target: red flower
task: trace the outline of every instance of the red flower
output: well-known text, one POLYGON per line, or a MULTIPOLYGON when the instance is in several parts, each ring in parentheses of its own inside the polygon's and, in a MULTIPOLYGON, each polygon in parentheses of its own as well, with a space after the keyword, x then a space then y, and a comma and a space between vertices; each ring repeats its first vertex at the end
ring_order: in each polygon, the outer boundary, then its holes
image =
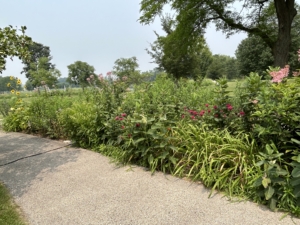
POLYGON ((246 113, 242 111, 238 114, 241 116, 244 116, 245 114, 246 113))
POLYGON ((205 104, 206 107, 209 107, 209 104, 205 104))
POLYGON ((128 115, 126 113, 122 113, 121 115, 122 117, 126 117, 128 115))
POLYGON ((121 117, 118 119, 121 121, 124 119, 121 117))
POLYGON ((228 104, 226 105, 227 109, 227 110, 231 111, 233 108, 230 104, 228 104))
POLYGON ((191 119, 194 120, 195 120, 195 116, 191 116, 191 119))
POLYGON ((207 110, 208 113, 212 112, 210 111, 212 110, 207 110))
POLYGON ((215 106, 212 107, 215 109, 219 108, 215 105, 215 106))
POLYGON ((184 119, 185 117, 184 113, 183 115, 182 113, 181 118, 184 119))
POLYGON ((140 124, 138 123, 137 122, 136 127, 140 127, 140 124))
POLYGON ((121 126, 122 129, 126 128, 124 127, 126 126, 121 126))
POLYGON ((119 119, 118 115, 116 118, 115 116, 115 120, 119 120, 119 119))

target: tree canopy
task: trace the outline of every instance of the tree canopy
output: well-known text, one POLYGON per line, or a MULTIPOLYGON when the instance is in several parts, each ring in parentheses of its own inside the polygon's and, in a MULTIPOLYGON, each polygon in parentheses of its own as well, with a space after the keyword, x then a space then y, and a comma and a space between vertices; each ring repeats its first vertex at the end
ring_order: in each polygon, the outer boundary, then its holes
POLYGON ((60 71, 56 69, 50 68, 49 70, 49 58, 45 57, 40 57, 37 62, 31 63, 28 72, 30 75, 30 79, 29 79, 33 87, 38 87, 42 85, 47 85, 51 87, 57 83, 57 80, 61 75, 60 71))
POLYGON ((177 36, 184 44, 186 49, 200 36, 202 35, 210 22, 214 22, 218 30, 222 30, 228 36, 237 32, 243 31, 253 35, 258 36, 272 49, 272 54, 274 57, 274 65, 284 67, 288 60, 289 49, 291 41, 291 32, 293 20, 297 13, 295 5, 295 0, 246 0, 244 1, 236 0, 161 0, 142 0, 140 9, 142 14, 139 20, 144 24, 148 24, 154 20, 156 16, 161 14, 165 5, 170 4, 172 9, 176 12, 176 19, 178 23, 176 30, 177 36), (269 8, 273 2, 276 13, 276 36, 272 31, 274 27, 269 27, 269 18, 268 13, 270 13, 269 8), (242 7, 237 7, 239 2, 242 7))
MULTIPOLYGON (((274 56, 272 54, 272 49, 263 41, 261 37, 252 35, 248 35, 246 39, 242 40, 237 49, 235 54, 238 61, 239 72, 243 75, 247 75, 251 72, 256 72, 260 74, 263 74, 269 66, 273 64, 274 60, 274 56)), ((289 64, 291 71, 296 70, 299 66, 297 51, 300 47, 300 15, 296 15, 292 23, 291 38, 292 42, 291 42, 287 64, 289 64)), ((270 4, 269 8, 266 9, 265 17, 269 27, 273 27, 273 30, 268 34, 271 36, 277 37, 276 27, 277 25, 276 12, 274 4, 270 4)), ((296 5, 296 7, 299 12, 299 5, 296 5)))
POLYGON ((90 78, 91 75, 95 75, 95 71, 94 67, 85 62, 80 61, 76 61, 75 63, 69 65, 68 68, 69 71, 68 76, 67 82, 79 85, 84 89, 85 87, 89 85, 89 84, 87 79, 90 78))
POLYGON ((166 34, 166 36, 161 36, 156 33, 157 39, 154 43, 150 45, 151 48, 146 50, 150 55, 156 64, 158 64, 158 69, 163 70, 177 79, 181 77, 188 77, 196 79, 198 78, 202 78, 205 76, 207 69, 210 64, 212 60, 212 55, 210 51, 205 42, 204 38, 198 36, 198 40, 191 45, 191 46, 187 51, 183 51, 181 47, 181 40, 176 37, 176 33, 174 31, 176 27, 176 21, 172 17, 168 16, 161 17, 161 23, 162 27, 166 34))
POLYGON ((30 58, 27 60, 22 60, 22 61, 24 65, 22 73, 25 73, 26 78, 30 78, 30 75, 29 70, 33 70, 32 69, 30 65, 33 63, 38 63, 39 59, 39 58, 44 57, 48 58, 48 63, 44 65, 44 66, 46 70, 55 69, 55 65, 50 62, 52 60, 52 56, 50 54, 50 49, 48 46, 44 46, 43 44, 35 42, 32 42, 28 47, 28 49, 30 53, 30 58))
POLYGON ((0 28, 0 72, 1 74, 4 69, 5 71, 6 58, 9 57, 11 58, 15 56, 24 61, 28 61, 30 57, 30 53, 28 50, 28 48, 31 43, 31 38, 25 35, 25 32, 27 28, 23 25, 19 30, 16 28, 11 27, 13 26, 9 26, 4 28, 0 28), (21 34, 18 33, 21 32, 21 34))

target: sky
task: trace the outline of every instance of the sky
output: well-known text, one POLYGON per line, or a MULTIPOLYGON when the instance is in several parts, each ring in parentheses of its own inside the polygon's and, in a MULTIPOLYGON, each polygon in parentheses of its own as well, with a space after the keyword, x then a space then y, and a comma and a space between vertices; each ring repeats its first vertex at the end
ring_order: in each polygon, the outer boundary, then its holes
MULTIPOLYGON (((156 39, 154 31, 161 35, 164 35, 158 17, 151 25, 143 25, 138 22, 140 14, 140 0, 40 0, 0 0, 1 5, 0 22, 0 28, 10 25, 19 27, 23 25, 27 27, 26 35, 32 38, 34 41, 50 47, 52 57, 52 61, 61 72, 63 77, 68 77, 68 70, 67 66, 77 61, 82 61, 94 66, 96 74, 105 73, 113 69, 114 62, 120 58, 137 57, 140 71, 147 71, 155 68, 157 64, 151 63, 151 58, 147 53, 145 49, 149 47, 156 39)), ((233 56, 238 45, 247 36, 244 32, 232 36, 228 40, 222 32, 217 32, 212 24, 206 31, 205 37, 208 45, 213 54, 221 54, 233 56)), ((24 83, 26 80, 24 74, 20 74, 24 65, 15 57, 13 60, 7 59, 6 69, 0 76, 18 76, 24 83)))

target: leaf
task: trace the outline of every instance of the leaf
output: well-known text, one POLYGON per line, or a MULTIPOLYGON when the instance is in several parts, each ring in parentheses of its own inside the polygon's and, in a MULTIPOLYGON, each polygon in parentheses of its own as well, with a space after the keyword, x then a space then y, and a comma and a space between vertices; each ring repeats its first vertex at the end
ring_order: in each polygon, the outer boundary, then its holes
POLYGON ((145 140, 145 138, 139 138, 138 140, 134 141, 134 144, 136 144, 140 142, 145 140))
POLYGON ((267 154, 270 155, 272 154, 274 150, 273 150, 269 144, 267 144, 266 147, 267 154))
POLYGON ((292 186, 295 186, 300 185, 300 179, 298 178, 292 178, 290 183, 291 183, 292 186))
POLYGON ((269 187, 268 186, 271 182, 270 178, 265 178, 265 176, 262 180, 262 184, 264 187, 265 188, 269 187))
POLYGON ((254 181, 253 186, 256 187, 260 187, 258 186, 262 185, 262 177, 260 177, 254 181))
POLYGON ((294 177, 300 177, 300 167, 295 167, 292 172, 291 175, 294 177))
POLYGON ((276 210, 276 206, 277 200, 275 198, 271 198, 269 204, 270 209, 274 211, 276 210))
POLYGON ((293 193, 295 197, 296 198, 300 197, 300 185, 298 185, 294 187, 294 189, 293 193))
POLYGON ((265 196, 266 200, 269 200, 273 195, 275 191, 273 187, 272 186, 268 186, 267 190, 265 192, 265 196))
POLYGON ((169 159, 169 161, 171 161, 173 165, 176 165, 177 161, 177 159, 172 156, 170 156, 169 159))
POLYGON ((255 164, 256 166, 260 166, 264 164, 264 163, 267 161, 264 160, 260 161, 255 164))
POLYGON ((152 154, 150 154, 148 158, 148 161, 150 165, 152 165, 154 158, 152 154))
POLYGON ((295 143, 299 144, 300 146, 300 141, 293 138, 290 140, 293 141, 295 143))

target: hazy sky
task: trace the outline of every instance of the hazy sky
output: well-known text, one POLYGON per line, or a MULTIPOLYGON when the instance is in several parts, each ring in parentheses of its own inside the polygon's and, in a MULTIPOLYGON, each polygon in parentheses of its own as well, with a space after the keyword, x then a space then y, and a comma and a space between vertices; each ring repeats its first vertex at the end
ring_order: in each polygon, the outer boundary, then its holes
MULTIPOLYGON (((112 70, 115 61, 119 58, 125 58, 136 56, 140 66, 139 70, 146 71, 152 69, 157 66, 151 62, 151 59, 145 50, 156 38, 154 30, 163 35, 161 28, 159 18, 152 24, 143 26, 138 22, 140 5, 140 0, 41 0, 0 0, 1 5, 0 22, 0 28, 10 25, 17 26, 27 26, 27 30, 26 34, 31 37, 34 41, 50 47, 51 53, 53 57, 52 61, 61 72, 63 77, 67 77, 68 73, 67 66, 77 61, 83 61, 95 67, 96 73, 105 73, 112 70)), ((223 54, 234 56, 234 53, 240 41, 246 37, 245 33, 237 34, 228 39, 220 32, 216 32, 213 25, 207 30, 206 39, 208 44, 213 54, 223 54)), ((7 60, 7 69, 3 72, 1 76, 18 76, 24 81, 26 80, 24 75, 20 75, 23 66, 16 57, 12 63, 10 59, 7 60)))

